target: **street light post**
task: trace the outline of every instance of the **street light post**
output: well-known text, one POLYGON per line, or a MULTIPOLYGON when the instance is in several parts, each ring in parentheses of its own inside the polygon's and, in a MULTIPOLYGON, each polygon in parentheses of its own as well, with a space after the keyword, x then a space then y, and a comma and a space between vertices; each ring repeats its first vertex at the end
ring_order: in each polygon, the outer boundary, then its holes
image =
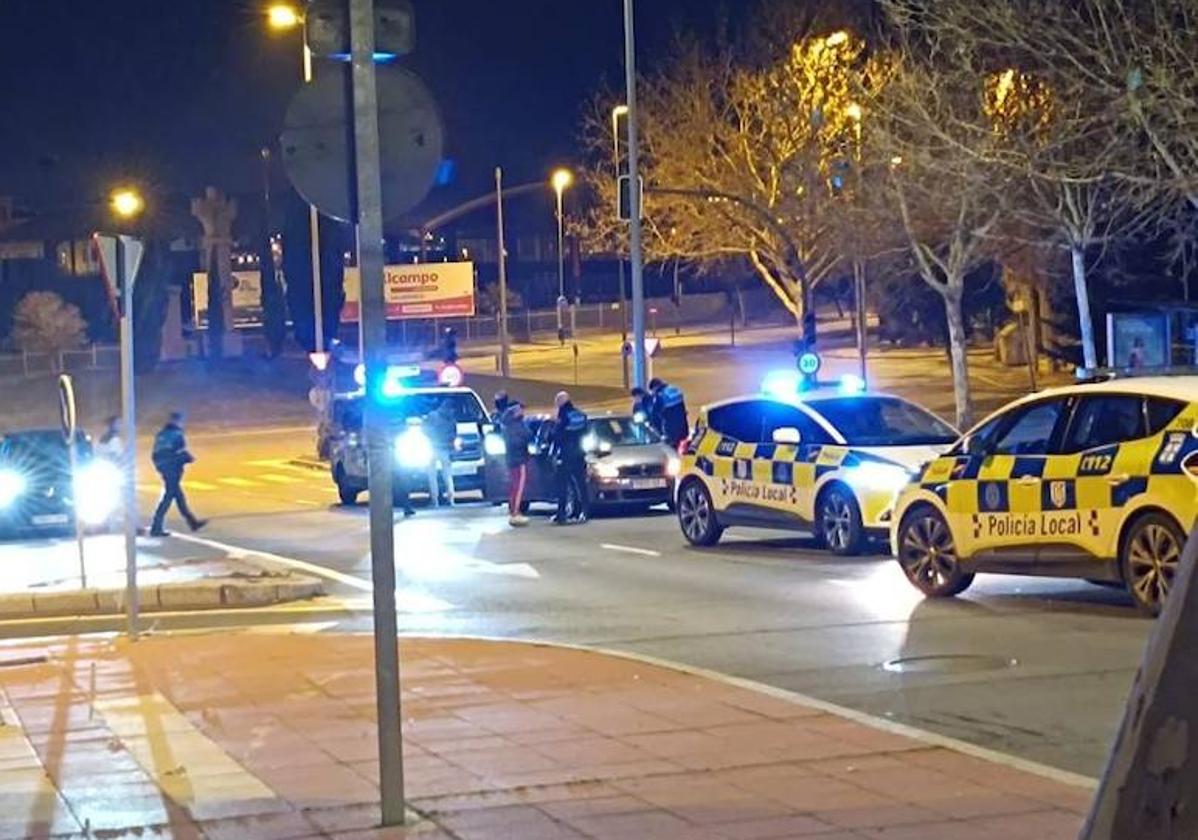
MULTIPOLYGON (((628 341, 628 308, 625 287, 625 261, 619 246, 617 252, 619 295, 621 315, 622 347, 626 346, 628 341)), ((624 104, 612 108, 612 128, 614 160, 614 171, 617 182, 617 191, 621 172, 621 165, 619 121, 621 117, 626 117, 628 113, 628 106, 624 104)), ((626 392, 630 387, 628 354, 621 352, 622 365, 623 387, 626 392)))
MULTIPOLYGON (((324 351, 325 347, 323 317, 323 288, 320 252, 319 214, 315 206, 310 204, 309 209, 310 241, 313 288, 314 350, 319 353, 324 351)), ((280 2, 268 8, 267 13, 270 28, 281 31, 302 28, 305 22, 303 14, 296 7, 280 2)), ((311 83, 314 77, 312 55, 304 35, 301 30, 302 50, 302 77, 305 84, 311 83)), ((359 323, 362 318, 359 312, 359 323)))
MULTIPOLYGON (((868 338, 865 267, 862 259, 860 238, 854 231, 853 264, 854 294, 855 314, 859 363, 859 374, 863 383, 868 383, 868 338)), ((854 164, 857 193, 853 200, 860 201, 863 189, 862 154, 862 127, 863 111, 859 103, 853 102, 848 105, 846 113, 853 122, 855 135, 854 164)))
POLYGON ((564 191, 571 186, 573 179, 572 173, 564 169, 554 171, 551 182, 556 198, 557 245, 559 292, 556 304, 557 324, 559 339, 564 344, 563 322, 564 282, 564 191))
POLYGON ((499 286, 499 305, 500 371, 502 377, 510 377, 510 343, 508 327, 508 305, 505 240, 503 173, 501 168, 497 167, 495 171, 496 183, 497 245, 498 282, 499 286))
POLYGON ((637 111, 634 16, 633 0, 624 0, 625 36, 625 59, 628 118, 628 149, 630 187, 629 191, 630 229, 630 257, 632 281, 633 333, 633 369, 635 385, 644 388, 646 383, 645 327, 641 207, 640 191, 636 187, 640 180, 637 111))

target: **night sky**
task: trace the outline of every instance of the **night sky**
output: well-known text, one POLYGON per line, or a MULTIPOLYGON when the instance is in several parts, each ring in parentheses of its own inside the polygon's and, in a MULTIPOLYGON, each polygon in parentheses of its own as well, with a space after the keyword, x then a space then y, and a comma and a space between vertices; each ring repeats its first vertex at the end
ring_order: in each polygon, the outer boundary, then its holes
MULTIPOLYGON (((163 191, 193 193, 209 182, 235 193, 252 191, 260 181, 258 150, 277 137, 288 98, 300 82, 300 35, 267 32, 261 3, 239 0, 0 0, 0 195, 11 195, 36 208, 98 195, 115 180, 130 178, 163 191)), ((456 184, 430 200, 434 204, 487 190, 495 164, 507 167, 514 181, 538 178, 555 165, 577 159, 577 127, 581 106, 597 89, 622 83, 622 16, 620 0, 417 0, 418 47, 406 63, 424 77, 438 97, 447 124, 448 154, 457 164, 456 184)), ((647 67, 662 55, 679 29, 707 28, 715 18, 716 0, 638 0, 639 54, 647 67)))

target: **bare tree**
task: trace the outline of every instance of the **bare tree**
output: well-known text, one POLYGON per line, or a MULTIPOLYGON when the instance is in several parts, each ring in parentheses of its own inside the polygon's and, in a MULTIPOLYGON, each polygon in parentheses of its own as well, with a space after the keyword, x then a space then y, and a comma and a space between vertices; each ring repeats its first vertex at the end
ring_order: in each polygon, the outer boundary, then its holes
POLYGON ((81 347, 87 342, 87 324, 77 307, 66 303, 59 295, 49 292, 30 292, 20 299, 14 311, 12 334, 16 346, 27 352, 56 354, 81 347))

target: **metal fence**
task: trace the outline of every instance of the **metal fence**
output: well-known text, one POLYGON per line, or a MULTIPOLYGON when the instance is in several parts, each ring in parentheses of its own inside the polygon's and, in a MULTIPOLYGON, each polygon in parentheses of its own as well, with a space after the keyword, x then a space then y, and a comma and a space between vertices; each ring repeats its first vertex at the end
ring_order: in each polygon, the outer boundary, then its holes
POLYGON ((64 373, 77 373, 93 370, 115 370, 119 368, 120 354, 118 345, 97 345, 82 349, 52 353, 23 352, 0 353, 0 377, 27 378, 64 373))

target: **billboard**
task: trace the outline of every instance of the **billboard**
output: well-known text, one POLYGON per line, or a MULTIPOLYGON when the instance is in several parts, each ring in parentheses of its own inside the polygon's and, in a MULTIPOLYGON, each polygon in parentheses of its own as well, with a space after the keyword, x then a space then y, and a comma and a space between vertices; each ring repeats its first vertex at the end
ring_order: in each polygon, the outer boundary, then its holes
POLYGON ((1167 315, 1157 312, 1132 312, 1128 313, 1108 313, 1108 353, 1110 366, 1120 368, 1162 367, 1170 364, 1169 339, 1169 325, 1167 315))
MULTIPOLYGON (((474 263, 470 262, 430 263, 406 265, 389 265, 385 267, 385 297, 387 318, 393 320, 459 317, 473 317, 476 312, 474 263)), ((357 268, 347 268, 345 272, 345 286, 346 300, 342 315, 342 322, 357 322, 360 306, 360 277, 357 268)))
MULTIPOLYGON (((251 271, 236 271, 232 272, 233 280, 232 300, 234 315, 234 323, 238 325, 261 324, 261 277, 258 270, 251 271)), ((197 327, 206 327, 208 322, 208 277, 206 272, 193 273, 192 282, 193 324, 197 327)))

